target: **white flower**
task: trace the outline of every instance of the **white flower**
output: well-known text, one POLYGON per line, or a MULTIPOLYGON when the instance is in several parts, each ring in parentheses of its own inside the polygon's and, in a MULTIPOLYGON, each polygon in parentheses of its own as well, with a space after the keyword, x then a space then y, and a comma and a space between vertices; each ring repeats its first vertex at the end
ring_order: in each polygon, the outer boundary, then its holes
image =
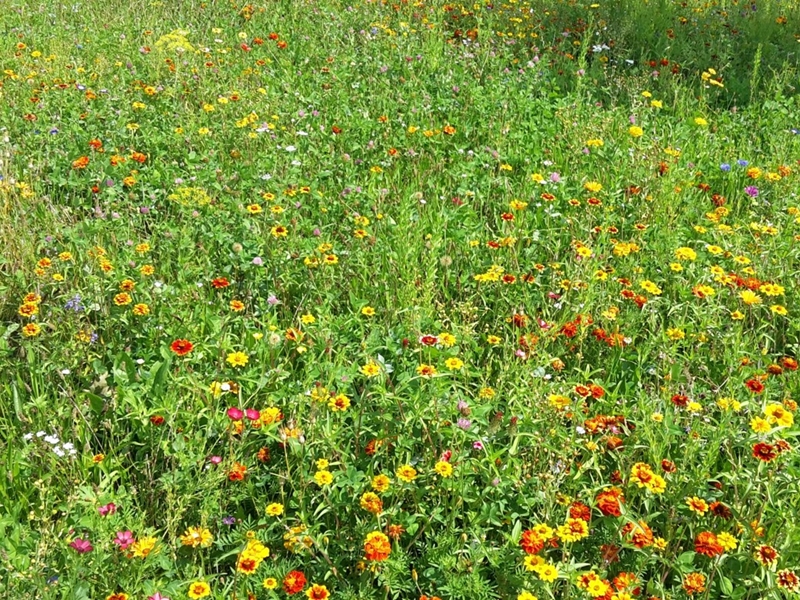
POLYGON ((67 450, 73 450, 74 448, 74 444, 70 442, 69 442, 62 444, 62 447, 67 450))
POLYGON ((47 435, 45 431, 41 431, 41 430, 36 433, 36 436, 40 438, 46 435, 47 435))
POLYGON ((50 444, 58 444, 60 440, 59 439, 57 435, 52 435, 44 437, 44 441, 50 444))
POLYGON ((60 447, 56 446, 55 445, 52 449, 54 453, 60 457, 63 457, 67 454, 60 447))
POLYGON ((25 440, 28 441, 32 439, 34 435, 33 433, 28 433, 23 436, 24 441, 25 440))
POLYGON ((288 152, 294 152, 296 149, 297 148, 292 145, 288 145, 290 146, 286 146, 285 150, 288 152))

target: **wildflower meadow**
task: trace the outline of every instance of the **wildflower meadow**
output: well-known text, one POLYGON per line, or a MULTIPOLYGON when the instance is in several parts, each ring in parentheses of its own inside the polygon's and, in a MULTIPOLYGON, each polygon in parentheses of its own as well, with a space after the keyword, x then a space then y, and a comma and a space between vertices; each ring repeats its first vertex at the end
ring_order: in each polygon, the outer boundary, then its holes
POLYGON ((797 411, 800 388, 800 4, 795 0, 269 0, 141 0, 2 0, 0 12, 0 597, 28 600, 391 600, 777 600, 800 595, 800 470, 797 411))

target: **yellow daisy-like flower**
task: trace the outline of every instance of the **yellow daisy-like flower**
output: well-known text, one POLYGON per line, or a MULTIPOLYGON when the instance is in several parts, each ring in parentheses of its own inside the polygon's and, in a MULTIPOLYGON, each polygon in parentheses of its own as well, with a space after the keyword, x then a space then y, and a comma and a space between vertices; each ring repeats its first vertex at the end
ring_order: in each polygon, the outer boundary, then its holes
POLYGON ((772 428, 769 422, 765 419, 761 417, 754 417, 750 422, 750 426, 753 432, 760 434, 765 434, 769 432, 772 428))
POLYGON ((370 306, 366 306, 361 309, 361 314, 365 316, 371 317, 375 315, 376 313, 374 308, 370 306))
POLYGON ((642 128, 637 126, 631 126, 628 130, 629 133, 632 137, 637 138, 642 136, 644 132, 642 128))
POLYGON ((764 410, 767 420, 770 424, 785 427, 791 427, 793 424, 793 414, 786 409, 783 405, 775 403, 770 403, 764 410))
POLYGON ((371 361, 361 367, 360 366, 360 371, 364 376, 369 377, 374 377, 380 374, 381 368, 374 362, 371 361))
POLYGON ((371 482, 371 487, 375 490, 381 493, 388 491, 391 481, 389 477, 382 474, 374 476, 371 482))
POLYGON ((658 295, 662 294, 662 290, 654 282, 647 280, 640 282, 640 287, 645 291, 649 293, 654 295, 658 295))
POLYGON ((314 478, 315 481, 319 486, 323 487, 331 484, 333 480, 333 476, 332 473, 326 470, 320 470, 315 473, 314 478))
POLYGON ((461 369, 464 365, 463 361, 456 357, 450 357, 445 362, 445 366, 450 370, 457 370, 461 369))
POLYGON ((279 503, 272 503, 267 506, 265 511, 268 516, 275 517, 282 515, 284 511, 284 506, 279 503))
POLYGON ((227 356, 226 360, 231 366, 236 367, 240 367, 244 366, 248 363, 249 359, 248 355, 244 352, 238 351, 239 352, 229 353, 227 356))
POLYGON ((209 547, 213 541, 213 536, 210 531, 206 528, 200 526, 188 528, 180 538, 180 541, 183 546, 190 546, 194 548, 201 547, 209 547))
POLYGON ((262 583, 262 587, 267 590, 275 590, 278 586, 278 580, 273 577, 266 577, 262 583))
POLYGON ((574 542, 589 536, 589 530, 588 525, 583 519, 568 518, 565 524, 557 528, 556 534, 563 542, 574 542))
POLYGON ((551 564, 544 564, 538 567, 534 570, 540 579, 546 582, 551 582, 555 581, 558 577, 559 573, 557 567, 551 564))
POLYGON ((453 472, 453 467, 449 462, 443 461, 438 461, 435 466, 434 469, 437 474, 444 478, 448 478, 452 476, 453 472))
POLYGON ((417 476, 417 472, 415 468, 410 465, 403 465, 396 470, 396 475, 400 480, 404 482, 409 483, 413 482, 417 476))
POLYGON ((761 297, 751 290, 743 290, 739 295, 741 299, 745 304, 749 306, 756 305, 760 304, 762 301, 761 297))
POLYGON ((206 597, 210 595, 210 586, 205 582, 201 581, 197 581, 190 584, 187 594, 192 600, 197 600, 206 597))
POLYGON ((734 536, 727 532, 722 532, 717 535, 717 541, 722 548, 727 552, 735 549, 738 544, 738 540, 734 536))

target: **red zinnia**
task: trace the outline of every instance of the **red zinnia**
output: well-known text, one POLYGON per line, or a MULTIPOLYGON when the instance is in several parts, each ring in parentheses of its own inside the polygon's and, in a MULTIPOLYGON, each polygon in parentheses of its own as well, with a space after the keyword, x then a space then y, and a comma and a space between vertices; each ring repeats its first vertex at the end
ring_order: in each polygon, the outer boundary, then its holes
POLYGON ((301 591, 305 586, 306 582, 306 578, 303 572, 299 571, 290 571, 284 578, 282 584, 283 589, 287 594, 292 595, 301 591))
POLYGON ((190 353, 193 348, 193 343, 185 339, 177 339, 170 346, 171 350, 179 356, 184 356, 190 353))
POLYGON ((219 277, 212 280, 211 285, 216 289, 221 289, 229 286, 230 282, 224 277, 219 277))
POLYGON ((569 513, 570 518, 579 519, 584 521, 588 523, 591 517, 591 509, 586 505, 578 501, 576 501, 570 506, 569 513))
POLYGON ((773 445, 763 442, 759 442, 754 445, 752 451, 752 455, 756 458, 765 462, 769 462, 775 459, 778 455, 777 449, 773 445))
POLYGON ((759 380, 755 379, 750 379, 744 383, 748 389, 754 393, 759 394, 764 391, 764 386, 759 380))

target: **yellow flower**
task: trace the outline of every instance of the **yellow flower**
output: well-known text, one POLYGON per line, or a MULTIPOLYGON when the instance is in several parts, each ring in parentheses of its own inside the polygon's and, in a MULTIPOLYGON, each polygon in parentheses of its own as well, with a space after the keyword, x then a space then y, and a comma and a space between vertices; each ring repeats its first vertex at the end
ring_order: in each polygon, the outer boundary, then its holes
POLYGON ((559 527, 556 531, 557 536, 564 542, 575 542, 588 536, 589 534, 588 524, 583 519, 568 518, 565 524, 559 527))
POLYGON ((538 600, 538 598, 531 593, 527 591, 523 591, 517 596, 517 600, 538 600))
POLYGON ((766 415, 767 419, 770 424, 785 427, 791 427, 793 424, 793 415, 780 404, 774 403, 770 403, 764 410, 764 414, 766 415))
POLYGON ((262 587, 267 590, 275 590, 278 586, 278 580, 273 577, 266 577, 262 583, 262 587))
POLYGON ((599 192, 602 188, 602 184, 598 182, 594 181, 589 181, 584 184, 585 189, 590 192, 595 193, 599 192))
POLYGON ((586 141, 586 146, 589 147, 601 147, 604 145, 604 141, 602 139, 598 138, 593 138, 586 141))
POLYGON ((681 247, 675 250, 675 255, 678 260, 687 260, 692 261, 696 260, 697 256, 696 252, 692 248, 686 247, 681 247))
POLYGON ((453 466, 448 462, 444 461, 440 461, 436 463, 434 468, 435 472, 444 478, 448 478, 452 476, 453 472, 453 466))
POLYGON ((686 503, 690 511, 697 513, 698 515, 702 515, 706 513, 709 509, 708 503, 704 500, 696 496, 692 497, 686 498, 686 503))
POLYGON ((739 295, 743 302, 748 306, 760 304, 762 301, 761 297, 751 290, 743 290, 739 295))
POLYGON ((268 516, 275 517, 282 515, 284 511, 284 506, 279 503, 270 503, 266 508, 266 513, 268 516))
POLYGON ((770 309, 774 314, 777 314, 781 316, 786 316, 788 313, 787 309, 784 306, 780 305, 772 305, 771 304, 770 309))
POLYGON ((197 600, 205 597, 210 595, 210 586, 205 582, 201 581, 197 581, 190 584, 187 594, 192 600, 197 600))
POLYGON ((684 339, 686 335, 682 329, 676 328, 668 328, 666 332, 667 337, 671 340, 675 341, 684 339))
POLYGON ((388 476, 381 474, 374 476, 371 482, 371 487, 375 490, 381 493, 385 492, 389 489, 391 482, 388 476))
POLYGON ((312 314, 306 314, 300 317, 300 319, 302 323, 306 325, 315 323, 316 319, 315 318, 312 314))
POLYGON ((654 282, 647 280, 640 282, 640 287, 645 291, 654 295, 661 295, 662 291, 654 282))
POLYGON ((784 294, 785 288, 777 284, 770 283, 766 283, 759 287, 759 291, 766 295, 771 297, 780 295, 784 294))
POLYGON ((727 532, 722 532, 717 535, 717 541, 724 550, 728 552, 735 549, 738 544, 738 540, 734 536, 727 532))
POLYGON ((403 465, 397 469, 396 474, 399 479, 404 482, 409 483, 413 482, 417 476, 417 471, 410 465, 403 465))
POLYGON ((235 367, 239 367, 244 366, 248 363, 249 359, 248 355, 243 352, 239 351, 232 353, 228 354, 226 360, 231 366, 235 367))
POLYGON ((464 365, 463 361, 456 357, 450 357, 445 362, 445 366, 450 370, 457 370, 461 369, 464 365))
POLYGON ((132 545, 131 548, 134 557, 141 558, 145 558, 154 550, 157 540, 155 537, 149 537, 145 536, 136 540, 132 545))
POLYGON ((370 306, 366 306, 361 309, 361 313, 362 315, 370 317, 375 315, 375 309, 370 306))
POLYGON ((374 362, 371 361, 361 367, 360 366, 360 371, 364 376, 369 377, 374 377, 380 374, 380 367, 374 362))
POLYGON ((210 531, 206 528, 200 526, 188 528, 180 538, 181 545, 190 546, 194 548, 201 547, 209 547, 213 541, 213 536, 210 531))
POLYGON ((330 464, 328 460, 323 458, 321 458, 315 461, 315 465, 318 470, 326 470, 330 464))
POLYGON ((333 480, 333 476, 332 473, 326 470, 320 470, 315 473, 314 478, 315 481, 319 486, 323 487, 331 484, 333 480))
POLYGON ((768 433, 771 429, 769 422, 765 419, 761 417, 754 417, 750 422, 750 426, 753 432, 760 434, 768 433))
POLYGON ((694 119, 694 123, 699 126, 704 127, 708 125, 708 123, 705 119, 701 117, 698 117, 694 119))
POLYGON ((546 582, 552 582, 556 580, 559 574, 558 570, 555 565, 549 564, 544 564, 536 568, 536 573, 540 579, 546 582))
POLYGON ((438 336, 439 343, 444 347, 449 348, 455 345, 456 341, 457 341, 455 336, 451 334, 446 332, 441 332, 438 336))
POLYGON ((630 127, 629 127, 628 131, 631 136, 635 138, 641 137, 644 133, 642 128, 637 126, 632 126, 630 127))

